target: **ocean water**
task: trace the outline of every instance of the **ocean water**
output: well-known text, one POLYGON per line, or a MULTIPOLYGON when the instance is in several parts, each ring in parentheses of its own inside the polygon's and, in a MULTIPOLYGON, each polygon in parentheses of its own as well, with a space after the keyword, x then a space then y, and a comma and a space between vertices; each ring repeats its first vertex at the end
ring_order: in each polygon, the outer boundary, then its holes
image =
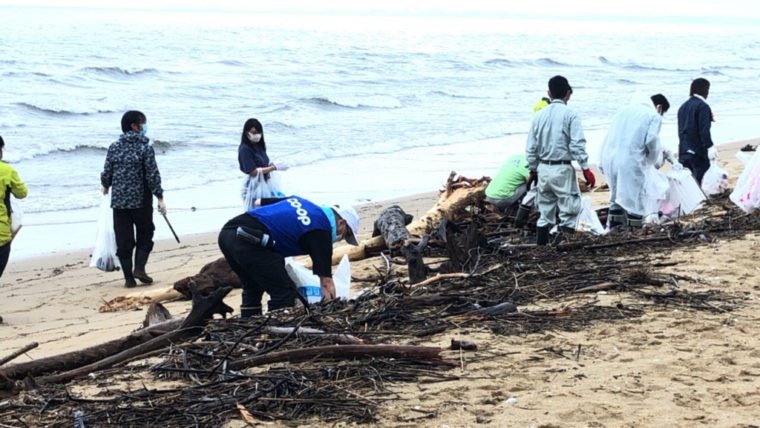
MULTIPOLYGON (((251 116, 262 120, 270 159, 293 167, 281 174, 289 190, 322 202, 362 203, 438 189, 452 169, 469 176, 492 175, 506 157, 523 149, 533 104, 546 92, 546 81, 555 74, 566 75, 575 91, 569 104, 581 115, 593 162, 613 113, 637 91, 663 92, 672 103, 661 134, 664 144, 676 147, 676 109, 687 97, 691 79, 702 76, 713 82, 709 100, 717 118, 712 131, 718 143, 758 136, 760 105, 755 96, 760 70, 760 29, 750 26, 653 24, 645 22, 558 21, 434 18, 364 17, 313 15, 30 8, 0 6, 4 24, 0 45, 0 133, 6 141, 5 160, 14 165, 30 189, 29 197, 17 204, 24 210, 25 228, 14 243, 13 258, 86 248, 93 242, 97 207, 101 203, 99 177, 107 147, 119 136, 122 112, 134 108, 146 113, 170 213, 180 235, 215 230, 240 209, 239 189, 243 178, 237 167, 237 150, 244 121, 251 116)), ((171 237, 169 230, 157 218, 157 239, 171 237)))

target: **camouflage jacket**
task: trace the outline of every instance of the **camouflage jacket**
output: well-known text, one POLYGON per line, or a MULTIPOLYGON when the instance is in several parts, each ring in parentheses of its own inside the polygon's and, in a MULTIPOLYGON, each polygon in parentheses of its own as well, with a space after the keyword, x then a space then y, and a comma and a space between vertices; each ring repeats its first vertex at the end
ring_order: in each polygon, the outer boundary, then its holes
POLYGON ((153 204, 151 194, 161 199, 163 195, 160 175, 155 158, 155 152, 148 139, 134 132, 130 131, 120 136, 119 140, 111 144, 108 150, 101 178, 101 184, 107 188, 111 187, 111 207, 115 209, 134 209, 153 204))

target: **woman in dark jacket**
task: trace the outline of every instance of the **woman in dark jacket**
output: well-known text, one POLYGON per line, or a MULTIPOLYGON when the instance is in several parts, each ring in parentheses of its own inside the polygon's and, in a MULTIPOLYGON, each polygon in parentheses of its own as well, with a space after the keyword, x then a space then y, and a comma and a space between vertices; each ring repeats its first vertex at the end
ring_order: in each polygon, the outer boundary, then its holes
POLYGON ((261 197, 280 197, 285 195, 279 194, 273 194, 272 189, 260 189, 261 183, 268 183, 271 178, 270 173, 276 170, 283 171, 288 169, 287 165, 283 164, 276 165, 270 161, 266 151, 266 146, 262 124, 256 118, 250 118, 245 122, 241 136, 241 142, 238 149, 239 168, 246 176, 243 186, 242 195, 246 210, 252 208, 252 200, 261 197))

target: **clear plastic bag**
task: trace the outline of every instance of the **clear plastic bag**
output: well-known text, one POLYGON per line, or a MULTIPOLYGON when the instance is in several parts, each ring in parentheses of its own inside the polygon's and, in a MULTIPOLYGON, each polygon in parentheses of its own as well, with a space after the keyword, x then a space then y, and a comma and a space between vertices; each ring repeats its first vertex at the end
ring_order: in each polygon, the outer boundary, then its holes
POLYGON ((590 198, 586 196, 581 196, 581 207, 576 226, 576 231, 591 233, 597 235, 603 235, 608 232, 601 223, 596 212, 592 207, 590 198))
POLYGON ((727 173, 724 169, 717 165, 717 162, 712 162, 709 168, 705 173, 703 177, 701 186, 706 195, 711 196, 720 194, 727 190, 729 186, 729 178, 727 173))
POLYGON ((743 171, 737 181, 736 185, 729 198, 734 203, 745 212, 750 213, 760 208, 760 149, 754 153, 754 155, 746 163, 743 171))
POLYGON ((113 223, 113 212, 110 206, 111 199, 110 194, 102 196, 97 225, 95 245, 93 249, 89 266, 94 267, 106 272, 116 271, 121 267, 116 253, 117 248, 113 223))
POLYGON ((244 179, 242 189, 243 207, 246 211, 252 208, 255 200, 260 198, 281 197, 287 196, 283 191, 282 178, 278 172, 274 171, 269 174, 269 179, 264 178, 265 174, 260 173, 255 176, 248 176, 244 179))
MULTIPOLYGON (((285 267, 288 274, 295 284, 299 292, 306 298, 308 303, 315 303, 320 301, 322 297, 319 278, 300 263, 289 257, 285 259, 285 267)), ((350 283, 351 279, 349 259, 345 254, 333 274, 333 279, 335 286, 337 298, 347 300, 350 296, 350 283)))

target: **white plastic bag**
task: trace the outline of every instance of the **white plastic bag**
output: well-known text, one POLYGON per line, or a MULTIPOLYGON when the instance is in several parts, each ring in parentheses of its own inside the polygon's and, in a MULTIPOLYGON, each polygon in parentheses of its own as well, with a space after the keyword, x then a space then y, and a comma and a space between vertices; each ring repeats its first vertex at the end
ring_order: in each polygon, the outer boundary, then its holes
POLYGON ((666 215, 687 215, 699 208, 706 199, 704 194, 688 169, 682 169, 680 170, 672 170, 667 175, 669 183, 668 199, 661 204, 661 211, 666 215))
POLYGON ((670 185, 666 175, 660 171, 649 166, 645 171, 645 186, 643 196, 644 219, 645 223, 658 223, 662 203, 667 200, 670 185))
POLYGON ((750 213, 760 208, 760 150, 757 150, 752 157, 747 162, 743 171, 738 179, 735 187, 729 197, 731 201, 744 211, 750 213))
POLYGON ((246 211, 252 208, 256 199, 263 198, 277 197, 278 198, 287 196, 283 190, 282 179, 279 172, 274 171, 269 174, 269 179, 265 179, 265 174, 260 173, 255 176, 248 176, 243 180, 242 197, 244 202, 243 206, 246 211))
MULTIPOLYGON (((320 283, 319 278, 308 269, 301 264, 289 257, 285 259, 285 267, 288 274, 295 284, 299 292, 306 298, 308 303, 314 303, 319 302, 322 298, 320 283)), ((344 255, 333 274, 333 279, 335 286, 337 298, 347 300, 350 296, 350 283, 351 279, 350 268, 350 264, 347 255, 344 255)))
POLYGON ((12 239, 15 239, 15 237, 20 230, 23 225, 23 212, 19 206, 16 204, 12 206, 11 221, 11 229, 12 239))
POLYGON ((581 196, 581 210, 578 216, 576 227, 576 231, 591 233, 597 235, 603 235, 607 232, 601 223, 596 212, 592 207, 590 198, 586 196, 581 196))
POLYGON ((525 195, 523 197, 520 203, 525 206, 534 207, 537 194, 537 190, 535 186, 534 187, 527 191, 525 195))
POLYGON ((102 196, 97 225, 96 238, 95 245, 93 249, 89 266, 94 267, 106 272, 111 272, 120 268, 120 264, 116 252, 117 249, 113 224, 113 211, 110 206, 111 199, 110 194, 102 196))
POLYGON ((727 190, 729 185, 729 178, 727 173, 724 169, 717 165, 717 162, 712 162, 709 168, 705 173, 703 177, 701 186, 706 195, 711 196, 720 194, 727 190))

